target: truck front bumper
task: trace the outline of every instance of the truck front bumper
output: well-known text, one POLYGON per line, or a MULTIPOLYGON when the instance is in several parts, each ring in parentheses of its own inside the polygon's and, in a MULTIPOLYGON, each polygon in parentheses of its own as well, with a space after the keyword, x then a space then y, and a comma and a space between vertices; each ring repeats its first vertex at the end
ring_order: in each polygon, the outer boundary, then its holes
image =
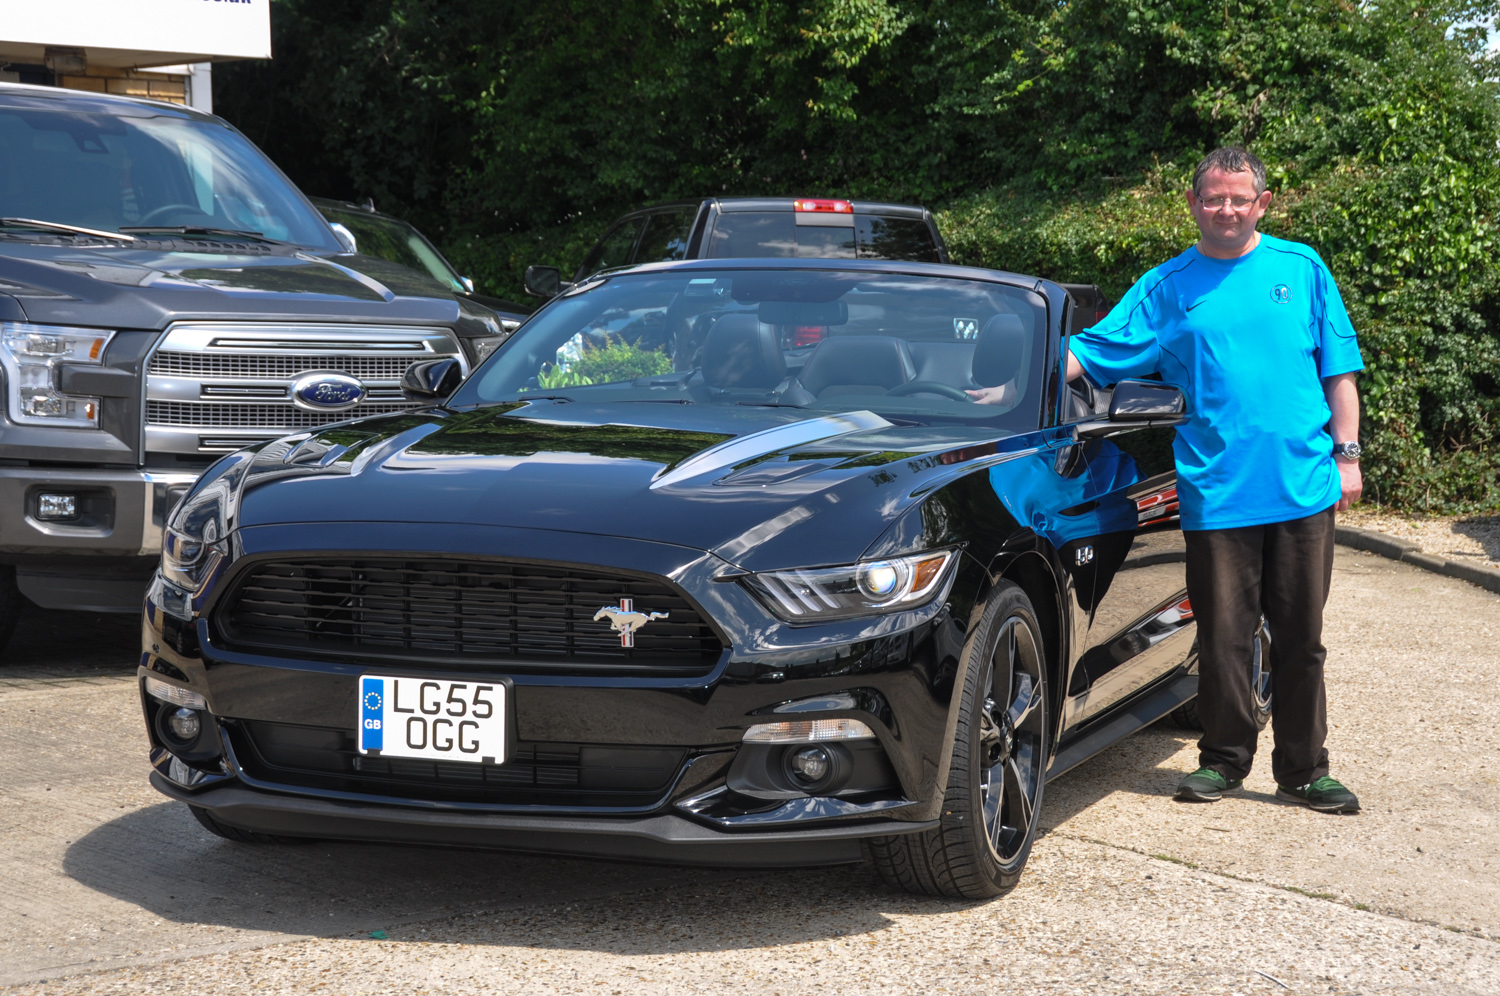
POLYGON ((172 508, 196 479, 197 473, 110 469, 28 467, 0 467, 0 559, 16 566, 18 586, 27 597, 44 608, 116 612, 138 612, 152 568, 161 551, 162 528, 172 508), (76 514, 66 519, 44 519, 41 498, 45 495, 72 496, 76 514))

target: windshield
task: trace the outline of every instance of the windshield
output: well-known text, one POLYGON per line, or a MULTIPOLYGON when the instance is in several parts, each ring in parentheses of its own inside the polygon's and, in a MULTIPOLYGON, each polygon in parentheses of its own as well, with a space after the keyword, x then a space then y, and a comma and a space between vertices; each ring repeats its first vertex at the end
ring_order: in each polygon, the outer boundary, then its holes
POLYGON ((539 394, 576 400, 796 406, 823 412, 867 409, 897 417, 949 420, 1002 420, 1009 429, 1038 426, 1047 323, 1044 299, 1034 292, 988 281, 843 270, 693 269, 616 275, 553 302, 502 347, 452 399, 455 405, 512 401, 539 394))
POLYGON ((324 222, 262 154, 237 132, 222 123, 133 107, 121 115, 45 106, 54 102, 33 99, 0 105, 0 217, 32 219, 113 232, 125 228, 209 228, 245 231, 311 248, 336 251, 340 248, 324 222))
POLYGON ((363 211, 325 205, 319 205, 325 216, 346 226, 356 238, 358 252, 392 261, 429 274, 449 289, 463 293, 466 289, 461 278, 424 236, 412 226, 404 222, 363 211))

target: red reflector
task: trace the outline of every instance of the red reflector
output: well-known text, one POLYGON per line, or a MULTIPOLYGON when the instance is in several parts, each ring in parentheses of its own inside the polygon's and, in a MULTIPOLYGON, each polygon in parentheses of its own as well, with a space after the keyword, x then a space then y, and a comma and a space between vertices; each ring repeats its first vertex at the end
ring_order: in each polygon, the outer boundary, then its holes
POLYGON ((798 347, 815 345, 826 336, 826 327, 818 326, 795 326, 792 345, 798 347))
POLYGON ((1193 617, 1193 610, 1190 603, 1190 599, 1185 598, 1172 607, 1178 611, 1182 619, 1188 619, 1193 617))
POLYGON ((1107 317, 1109 310, 1097 310, 1095 314, 1095 322, 1100 321, 1107 317))
POLYGON ((844 200, 820 199, 800 199, 794 201, 794 210, 800 212, 817 212, 852 213, 852 204, 844 200))

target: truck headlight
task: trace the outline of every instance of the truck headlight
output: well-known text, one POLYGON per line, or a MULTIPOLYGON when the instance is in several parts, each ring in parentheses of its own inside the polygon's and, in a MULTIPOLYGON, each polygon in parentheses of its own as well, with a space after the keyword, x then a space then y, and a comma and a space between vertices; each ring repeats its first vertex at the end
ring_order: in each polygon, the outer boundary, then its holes
POLYGON ((791 623, 811 623, 850 618, 917 607, 933 598, 940 590, 958 556, 953 549, 835 567, 763 572, 746 576, 741 579, 776 615, 791 623))
POLYGON ((6 372, 7 408, 11 421, 21 424, 93 428, 98 426, 100 398, 66 395, 58 390, 55 367, 60 363, 101 365, 104 349, 116 333, 110 331, 4 322, 0 324, 0 364, 6 372))

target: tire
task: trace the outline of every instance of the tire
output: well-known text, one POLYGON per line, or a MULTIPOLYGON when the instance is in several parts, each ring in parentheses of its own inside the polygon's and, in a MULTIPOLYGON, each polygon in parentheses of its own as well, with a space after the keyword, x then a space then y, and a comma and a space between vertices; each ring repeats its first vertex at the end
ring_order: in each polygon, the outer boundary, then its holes
POLYGON ((15 568, 11 566, 0 566, 0 650, 7 645, 14 633, 24 608, 28 603, 17 586, 15 568))
MULTIPOLYGON (((1262 618, 1254 638, 1251 668, 1251 678, 1253 698, 1252 710, 1258 729, 1263 731, 1269 723, 1273 712, 1272 690, 1269 651, 1271 638, 1266 622, 1262 618)), ((1170 713, 1171 721, 1180 729, 1201 731, 1203 728, 1195 697, 1170 713)))
POLYGON ((876 871, 888 885, 913 893, 983 900, 1005 895, 1017 886, 1037 832, 1051 738, 1043 646, 1035 612, 1025 593, 1013 583, 1000 582, 991 593, 963 669, 964 681, 939 827, 919 833, 871 839, 868 849, 876 871))
POLYGON ((201 826, 217 837, 237 843, 262 844, 282 844, 298 842, 303 838, 292 838, 241 829, 220 822, 205 808, 188 805, 189 810, 201 826))

